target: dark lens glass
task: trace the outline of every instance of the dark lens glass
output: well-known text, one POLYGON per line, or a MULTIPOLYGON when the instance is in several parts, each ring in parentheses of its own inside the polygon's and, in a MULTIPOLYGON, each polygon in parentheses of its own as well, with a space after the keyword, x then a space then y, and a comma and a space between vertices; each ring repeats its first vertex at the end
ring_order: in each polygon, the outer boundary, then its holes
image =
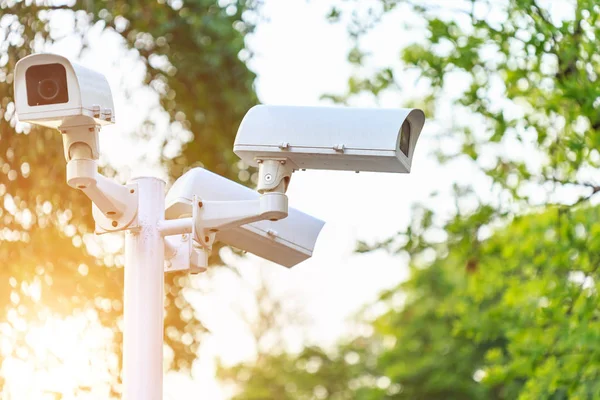
POLYGON ((57 97, 59 93, 59 85, 56 80, 52 79, 46 79, 39 82, 38 89, 38 94, 44 99, 49 101, 57 97))
POLYGON ((36 65, 28 68, 26 72, 26 82, 28 102, 29 106, 34 106, 56 104, 66 103, 69 101, 67 84, 66 71, 63 65, 55 63, 55 64, 36 65))
POLYGON ((410 140, 411 131, 409 122, 405 120, 402 125, 400 133, 400 140, 399 147, 403 154, 407 157, 409 156, 410 140))

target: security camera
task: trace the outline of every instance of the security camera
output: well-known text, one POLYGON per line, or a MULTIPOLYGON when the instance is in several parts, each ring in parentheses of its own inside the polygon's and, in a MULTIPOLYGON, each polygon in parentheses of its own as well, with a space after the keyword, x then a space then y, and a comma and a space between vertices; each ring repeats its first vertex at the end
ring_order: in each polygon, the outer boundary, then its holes
POLYGON ((105 77, 101 74, 73 63, 64 57, 51 54, 34 54, 19 60, 15 68, 15 96, 16 110, 21 121, 49 127, 65 129, 72 126, 91 125, 107 125, 115 122, 114 107, 110 88, 105 77))
POLYGON ((162 392, 162 357, 164 322, 164 272, 178 271, 201 272, 206 270, 209 256, 216 240, 290 268, 311 257, 318 237, 324 225, 323 221, 289 207, 286 192, 292 173, 299 169, 320 169, 409 173, 415 146, 424 124, 424 112, 414 109, 399 110, 255 106, 244 117, 236 137, 234 151, 246 163, 259 169, 258 185, 255 191, 201 168, 192 169, 178 179, 165 197, 165 183, 159 178, 139 177, 123 186, 97 173, 97 161, 99 157, 98 134, 102 126, 115 122, 114 108, 110 88, 103 75, 76 65, 58 55, 40 54, 25 57, 16 64, 14 78, 16 112, 21 121, 57 129, 63 135, 67 183, 85 193, 93 202, 92 212, 97 234, 125 231, 123 370, 123 398, 147 399, 162 392))
MULTIPOLYGON (((299 169, 319 169, 410 173, 414 149, 425 120, 423 112, 417 109, 375 109, 257 106, 247 113, 239 128, 233 150, 246 163, 259 168, 257 192, 200 168, 192 169, 176 181, 166 198, 166 220, 178 221, 168 225, 178 228, 190 225, 195 243, 209 254, 215 239, 286 266, 292 266, 310 257, 323 222, 288 207, 286 192, 292 173, 299 169)), ((165 228, 165 232, 171 232, 173 228, 165 228)))
MULTIPOLYGON (((275 221, 266 219, 226 229, 218 229, 214 237, 210 237, 210 228, 195 239, 199 242, 207 241, 211 243, 218 241, 241 250, 246 251, 286 267, 291 267, 311 257, 318 236, 325 222, 297 210, 286 206, 287 218, 275 221)), ((255 191, 221 176, 202 168, 193 168, 177 180, 168 192, 165 201, 166 206, 165 217, 168 221, 192 216, 194 207, 200 202, 207 213, 212 213, 209 209, 211 204, 234 204, 238 207, 245 202, 259 201, 262 196, 255 191)), ((196 218, 196 222, 203 221, 205 224, 211 215, 206 215, 202 218, 196 218)), ((222 218, 224 213, 218 212, 216 216, 222 218)))
POLYGON ((300 169, 315 169, 410 173, 414 150, 425 121, 424 112, 418 109, 378 109, 314 107, 276 106, 257 105, 247 112, 239 128, 234 145, 234 152, 248 165, 259 167, 259 178, 258 191, 286 191, 292 171, 300 169))
POLYGON ((111 91, 106 78, 101 74, 73 63, 64 57, 52 54, 35 54, 23 58, 16 63, 15 70, 14 87, 16 111, 20 121, 57 129, 63 136, 64 155, 67 162, 67 183, 74 188, 82 190, 94 203, 93 212, 96 220, 98 233, 113 231, 129 226, 135 218, 135 204, 137 197, 135 190, 115 183, 98 173, 96 161, 99 157, 99 140, 98 135, 101 127, 115 122, 114 107, 111 91))

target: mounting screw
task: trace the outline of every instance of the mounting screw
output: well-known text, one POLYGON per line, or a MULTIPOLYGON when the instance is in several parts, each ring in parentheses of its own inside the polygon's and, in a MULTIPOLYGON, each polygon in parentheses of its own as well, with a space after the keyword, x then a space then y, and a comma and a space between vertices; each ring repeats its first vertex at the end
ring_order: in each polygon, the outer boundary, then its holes
POLYGON ((132 194, 135 193, 135 189, 130 189, 130 193, 132 194))
POLYGON ((118 225, 118 222, 113 220, 112 222, 112 226, 115 227, 119 226, 118 225))
POLYGON ((270 228, 267 232, 267 236, 268 235, 272 237, 276 237, 277 236, 277 232, 271 229, 270 228))
POLYGON ((182 234, 182 239, 183 241, 187 241, 188 239, 188 234, 182 234))
POLYGON ((219 232, 217 231, 219 230, 214 228, 209 230, 209 231, 213 233, 219 232))
POLYGON ((265 181, 267 182, 271 182, 273 178, 271 174, 266 174, 264 177, 265 181))
POLYGON ((279 148, 283 150, 284 149, 288 149, 290 146, 291 145, 287 142, 282 142, 279 144, 279 148))
POLYGON ((100 118, 100 115, 101 109, 99 105, 93 105, 92 108, 92 110, 94 118, 100 118))
POLYGON ((285 160, 281 160, 280 163, 281 165, 285 165, 286 163, 286 161, 285 160))
POLYGON ((204 240, 208 243, 210 241, 210 237, 209 236, 205 236, 204 240))
POLYGON ((333 145, 333 149, 337 152, 341 152, 343 153, 345 149, 345 146, 343 144, 339 144, 334 146, 333 145))
POLYGON ((198 207, 201 208, 203 207, 203 202, 201 201, 198 202, 198 207))

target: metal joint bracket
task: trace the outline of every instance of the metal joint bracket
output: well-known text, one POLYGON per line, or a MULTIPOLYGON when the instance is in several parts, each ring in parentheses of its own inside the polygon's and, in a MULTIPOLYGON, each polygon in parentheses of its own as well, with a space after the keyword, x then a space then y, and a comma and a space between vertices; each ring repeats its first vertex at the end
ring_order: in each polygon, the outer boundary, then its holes
POLYGON ((254 222, 266 220, 275 221, 283 219, 288 216, 288 201, 287 196, 283 193, 276 192, 262 194, 259 199, 251 200, 227 201, 209 201, 201 200, 198 196, 194 196, 192 207, 193 231, 193 238, 202 248, 210 248, 217 232, 231 229, 254 222))
POLYGON ((205 272, 208 266, 208 261, 212 248, 212 241, 214 241, 214 235, 212 235, 212 240, 209 247, 200 246, 197 242, 193 240, 194 235, 185 233, 178 235, 173 235, 164 237, 165 249, 165 264, 164 269, 165 273, 180 271, 188 271, 193 274, 205 272))
POLYGON ((258 193, 279 192, 284 193, 286 192, 294 170, 298 169, 296 165, 286 158, 269 158, 256 160, 259 165, 257 189, 258 193))
POLYGON ((122 212, 112 214, 110 213, 104 214, 94 202, 92 208, 93 217, 96 223, 95 230, 95 234, 102 234, 116 232, 126 230, 134 230, 140 227, 137 220, 138 200, 138 185, 134 183, 125 185, 124 186, 128 193, 126 198, 121 197, 119 200, 124 202, 122 212))
POLYGON ((190 269, 190 258, 192 251, 191 239, 189 234, 183 234, 181 235, 177 235, 164 237, 165 249, 165 272, 185 271, 190 269))

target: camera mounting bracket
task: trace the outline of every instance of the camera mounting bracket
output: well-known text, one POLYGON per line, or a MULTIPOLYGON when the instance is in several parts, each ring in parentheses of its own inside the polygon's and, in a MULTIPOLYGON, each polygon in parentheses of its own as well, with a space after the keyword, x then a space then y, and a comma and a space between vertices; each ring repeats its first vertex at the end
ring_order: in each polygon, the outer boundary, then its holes
POLYGON ((98 160, 99 158, 99 133, 101 128, 100 125, 94 124, 88 124, 71 126, 70 124, 63 124, 58 128, 63 136, 63 141, 64 155, 67 162, 78 155, 72 154, 72 150, 80 152, 78 157, 82 157, 81 152, 84 150, 80 147, 81 143, 88 147, 89 154, 85 155, 91 159, 98 160))
POLYGON ((259 165, 257 191, 262 194, 269 193, 286 193, 292 174, 297 168, 288 158, 261 158, 256 160, 259 165))
POLYGON ((105 177, 97 171, 98 147, 98 134, 100 129, 99 125, 79 125, 61 129, 67 165, 67 182, 70 186, 83 192, 93 201, 92 213, 96 224, 96 233, 100 234, 136 228, 137 226, 136 219, 138 207, 138 195, 137 184, 121 185, 105 177))
POLYGON ((227 230, 251 223, 266 220, 275 221, 283 219, 288 216, 288 197, 283 193, 277 193, 273 192, 264 194, 255 200, 223 201, 202 201, 199 196, 194 196, 193 209, 193 239, 204 247, 211 247, 216 233, 223 230, 227 230))

